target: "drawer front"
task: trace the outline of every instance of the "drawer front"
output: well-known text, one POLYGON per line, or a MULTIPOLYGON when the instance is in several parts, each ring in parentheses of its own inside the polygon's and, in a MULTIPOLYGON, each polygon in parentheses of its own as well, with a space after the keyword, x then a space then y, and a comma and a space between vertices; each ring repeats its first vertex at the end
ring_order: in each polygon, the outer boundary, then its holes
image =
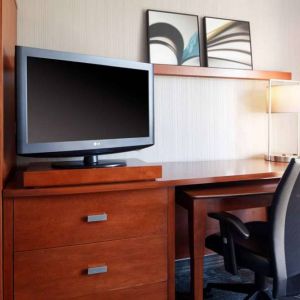
POLYGON ((114 192, 59 196, 21 198, 14 200, 14 235, 15 251, 20 251, 72 245, 112 240, 149 235, 155 235, 166 234, 167 226, 167 193, 166 189, 151 189, 147 190, 114 192))
POLYGON ((149 285, 144 285, 126 289, 120 289, 112 291, 107 291, 96 293, 91 294, 85 296, 72 298, 72 300, 89 300, 93 299, 114 300, 125 300, 123 299, 130 300, 168 300, 167 293, 167 286, 166 281, 162 283, 158 283, 149 285))
POLYGON ((15 253, 14 272, 14 277, 15 299, 45 300, 49 299, 72 299, 78 297, 84 297, 93 294, 108 292, 112 290, 163 282, 167 281, 167 248, 165 235, 159 237, 137 238, 91 244, 39 250, 20 252, 15 253))

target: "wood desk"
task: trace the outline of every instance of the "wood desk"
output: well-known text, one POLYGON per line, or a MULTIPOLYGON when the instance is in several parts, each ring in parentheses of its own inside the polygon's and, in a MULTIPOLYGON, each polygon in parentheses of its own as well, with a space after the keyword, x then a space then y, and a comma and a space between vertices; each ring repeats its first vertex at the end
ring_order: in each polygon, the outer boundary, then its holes
POLYGON ((191 260, 191 290, 193 298, 197 300, 203 299, 203 259, 205 252, 206 221, 208 212, 215 212, 228 211, 269 206, 272 200, 272 196, 283 173, 287 165, 285 164, 272 163, 261 160, 238 160, 234 161, 222 161, 195 163, 193 166, 194 173, 202 169, 207 175, 202 177, 203 183, 195 186, 187 186, 177 189, 176 198, 176 202, 181 206, 188 210, 188 224, 189 244, 191 260))
MULTIPOLYGON (((13 214, 14 210, 18 208, 13 206, 14 200, 24 205, 31 199, 32 203, 39 199, 48 199, 47 205, 51 206, 51 199, 59 198, 59 204, 66 206, 69 202, 64 199, 83 198, 102 193, 121 193, 125 196, 128 191, 147 193, 149 199, 154 196, 158 189, 163 189, 162 193, 167 204, 165 211, 166 220, 164 226, 167 237, 166 255, 168 255, 167 272, 161 275, 162 281, 167 275, 167 280, 164 286, 157 286, 155 292, 160 296, 168 287, 168 299, 175 299, 175 270, 174 266, 175 254, 175 220, 175 189, 179 193, 183 189, 197 188, 198 200, 192 201, 179 197, 178 200, 183 206, 188 207, 193 216, 190 228, 195 238, 192 244, 192 257, 195 261, 194 268, 193 286, 195 299, 202 299, 202 266, 204 250, 204 241, 205 225, 203 221, 207 211, 223 210, 264 206, 270 204, 270 199, 265 198, 273 193, 278 182, 287 165, 280 163, 272 163, 259 159, 244 160, 219 161, 207 162, 180 162, 163 164, 163 178, 153 181, 129 182, 70 186, 43 188, 25 188, 16 180, 11 181, 6 187, 4 193, 5 200, 4 205, 4 232, 5 238, 4 253, 5 283, 6 291, 5 300, 12 300, 15 287, 14 280, 18 274, 14 275, 13 251, 17 251, 15 243, 18 239, 13 239, 13 224, 18 216, 13 214), (221 199, 215 197, 214 193, 218 192, 221 184, 224 189, 221 199), (242 194, 237 194, 237 189, 243 190, 242 194), (260 194, 260 199, 253 196, 260 194), (202 194, 199 199, 199 188, 202 194), (230 198, 224 196, 231 194, 230 198)), ((21 213, 25 212, 34 213, 34 211, 18 209, 21 213)), ((137 293, 136 289, 130 289, 127 293, 137 293)), ((115 201, 108 201, 112 206, 115 201)), ((189 196, 195 197, 192 191, 189 196)), ((60 227, 62 222, 56 222, 60 227)), ((49 249, 53 246, 46 245, 49 249)), ((68 234, 63 238, 69 238, 68 234)), ((49 243, 46 239, 43 243, 49 243)), ((151 200, 146 203, 151 204, 151 200)), ((30 221, 28 226, 32 226, 30 221)), ((45 230, 49 228, 45 225, 45 230)), ((111 285, 115 284, 111 280, 111 285)), ((82 239, 87 238, 83 235, 82 239)))
POLYGON ((194 299, 198 300, 203 299, 203 260, 205 248, 206 222, 208 212, 218 212, 261 207, 266 207, 270 205, 272 197, 278 183, 278 179, 265 180, 258 180, 221 184, 194 189, 189 189, 180 191, 177 196, 177 203, 188 210, 189 234, 191 261, 190 259, 191 279, 191 293, 194 299))

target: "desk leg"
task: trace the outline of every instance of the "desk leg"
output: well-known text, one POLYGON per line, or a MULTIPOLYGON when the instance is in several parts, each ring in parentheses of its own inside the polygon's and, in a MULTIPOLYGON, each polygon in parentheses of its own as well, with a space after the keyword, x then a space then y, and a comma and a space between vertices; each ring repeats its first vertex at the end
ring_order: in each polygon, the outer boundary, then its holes
POLYGON ((191 292, 194 300, 203 300, 203 260, 205 252, 205 246, 206 218, 207 212, 205 202, 204 200, 195 200, 191 202, 191 205, 188 211, 189 233, 189 238, 190 254, 191 258, 190 262, 191 272, 191 292))

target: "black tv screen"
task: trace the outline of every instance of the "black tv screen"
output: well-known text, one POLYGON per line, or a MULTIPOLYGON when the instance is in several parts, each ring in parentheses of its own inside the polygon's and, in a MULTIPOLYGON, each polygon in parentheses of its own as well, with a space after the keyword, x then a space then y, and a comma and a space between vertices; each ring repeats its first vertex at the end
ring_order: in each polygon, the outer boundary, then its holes
POLYGON ((17 154, 28 156, 82 156, 127 151, 151 146, 154 142, 153 113, 153 66, 149 64, 87 55, 18 46, 16 50, 17 64, 17 154))
POLYGON ((148 86, 148 71, 75 62, 55 60, 33 57, 28 57, 27 64, 27 88, 28 130, 28 143, 39 143, 90 140, 100 140, 145 137, 149 136, 148 86))

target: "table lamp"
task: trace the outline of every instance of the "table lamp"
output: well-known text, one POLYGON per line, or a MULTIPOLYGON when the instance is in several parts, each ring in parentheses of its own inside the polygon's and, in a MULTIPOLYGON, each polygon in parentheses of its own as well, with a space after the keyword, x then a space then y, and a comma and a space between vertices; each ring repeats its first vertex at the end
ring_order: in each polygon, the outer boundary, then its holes
POLYGON ((268 92, 268 153, 265 157, 266 160, 272 161, 285 162, 289 162, 292 157, 298 157, 300 148, 299 143, 299 138, 300 120, 299 116, 300 108, 300 81, 284 81, 270 80, 268 92), (283 154, 272 154, 271 149, 271 134, 272 124, 271 119, 272 113, 297 113, 298 128, 297 133, 297 153, 295 154, 281 153, 283 154))

